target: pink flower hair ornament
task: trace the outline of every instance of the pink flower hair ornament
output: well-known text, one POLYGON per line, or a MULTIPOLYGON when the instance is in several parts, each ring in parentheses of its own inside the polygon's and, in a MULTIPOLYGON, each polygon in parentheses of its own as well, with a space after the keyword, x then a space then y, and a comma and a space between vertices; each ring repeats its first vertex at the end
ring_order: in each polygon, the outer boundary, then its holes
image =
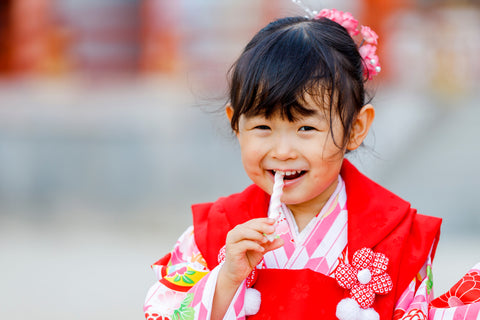
POLYGON ((381 69, 378 56, 376 55, 378 35, 368 26, 360 26, 360 30, 358 21, 354 18, 352 14, 348 12, 344 12, 334 9, 323 9, 319 12, 311 10, 307 7, 299 0, 292 0, 292 2, 300 6, 307 14, 307 18, 314 19, 326 18, 335 22, 343 26, 354 40, 361 35, 361 39, 358 45, 358 49, 364 63, 364 75, 369 81, 382 70, 381 69))
POLYGON ((393 287, 393 283, 390 277, 386 272, 389 260, 383 253, 374 253, 370 248, 362 248, 354 253, 351 264, 340 264, 335 271, 335 277, 339 285, 343 288, 350 290, 349 298, 342 300, 337 306, 336 316, 341 320, 354 319, 362 320, 379 319, 378 313, 372 307, 376 294, 386 294, 391 291, 393 287))

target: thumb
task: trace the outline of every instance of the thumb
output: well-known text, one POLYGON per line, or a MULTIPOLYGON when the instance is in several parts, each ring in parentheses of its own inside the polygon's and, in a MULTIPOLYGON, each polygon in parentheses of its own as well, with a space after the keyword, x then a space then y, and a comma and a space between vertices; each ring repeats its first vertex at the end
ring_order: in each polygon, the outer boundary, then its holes
POLYGON ((271 251, 279 248, 283 246, 284 244, 284 242, 282 238, 276 238, 275 240, 271 242, 267 242, 264 246, 265 250, 265 252, 271 251))

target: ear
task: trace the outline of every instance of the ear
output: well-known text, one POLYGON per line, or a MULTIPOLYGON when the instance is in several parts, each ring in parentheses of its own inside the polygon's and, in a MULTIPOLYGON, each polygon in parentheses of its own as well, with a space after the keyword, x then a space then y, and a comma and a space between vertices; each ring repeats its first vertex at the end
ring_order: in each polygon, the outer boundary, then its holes
POLYGON ((225 109, 226 115, 229 121, 230 123, 233 116, 234 111, 233 108, 230 103, 227 103, 225 109))
POLYGON ((374 107, 370 104, 366 104, 368 105, 363 106, 356 118, 352 124, 352 126, 349 140, 347 144, 347 150, 354 150, 358 148, 362 143, 366 137, 368 133, 375 116, 375 112, 374 107))
MULTIPOLYGON (((231 104, 229 103, 228 102, 225 108, 225 112, 230 124, 234 113, 234 110, 231 104)), ((234 130, 234 132, 238 137, 238 130, 234 130)))

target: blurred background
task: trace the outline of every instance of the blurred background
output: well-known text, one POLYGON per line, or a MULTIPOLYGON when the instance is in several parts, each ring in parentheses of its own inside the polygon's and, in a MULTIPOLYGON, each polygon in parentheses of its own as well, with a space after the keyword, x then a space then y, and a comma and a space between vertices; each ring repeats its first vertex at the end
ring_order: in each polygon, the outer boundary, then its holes
MULTIPOLYGON (((0 283, 0 319, 141 319, 143 300, 148 288, 156 280, 149 266, 169 250, 183 230, 191 223, 190 206, 241 190, 250 183, 243 171, 236 142, 221 111, 226 98, 226 73, 246 43, 258 29, 276 17, 305 14, 288 0, 1 0, 0 5, 0 283)), ((480 1, 404 0, 304 0, 311 9, 334 8, 353 13, 362 24, 370 26, 380 34, 379 54, 383 71, 370 85, 378 115, 366 147, 349 157, 363 172, 409 201, 422 213, 444 218, 443 231, 434 268, 436 295, 443 293, 480 259, 480 211, 477 205, 480 194, 480 145, 478 141, 480 106, 480 1)))

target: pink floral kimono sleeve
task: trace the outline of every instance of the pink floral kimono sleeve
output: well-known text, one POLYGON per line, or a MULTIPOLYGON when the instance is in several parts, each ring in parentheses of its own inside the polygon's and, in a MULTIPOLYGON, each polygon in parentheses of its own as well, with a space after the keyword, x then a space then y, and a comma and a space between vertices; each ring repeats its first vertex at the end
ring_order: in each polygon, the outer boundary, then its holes
POLYGON ((425 264, 398 301, 395 309, 394 320, 421 320, 426 319, 435 320, 480 319, 480 263, 476 265, 459 281, 448 291, 435 299, 433 299, 432 263, 429 257, 425 264))
MULTIPOLYGON (((144 306, 144 312, 146 320, 179 320, 210 319, 210 315, 217 278, 221 264, 212 270, 209 269, 195 242, 193 227, 189 227, 179 239, 171 252, 151 266, 158 281, 148 290, 144 306)), ((244 319, 243 303, 246 287, 244 283, 237 291, 224 319, 244 319)))
POLYGON ((430 302, 429 319, 436 320, 464 319, 468 320, 473 319, 480 319, 480 263, 477 263, 474 267, 469 270, 466 275, 461 278, 450 290, 430 302))
POLYGON ((410 283, 397 302, 393 320, 403 319, 401 320, 414 319, 427 319, 429 304, 433 298, 432 261, 429 254, 429 257, 414 279, 410 283))

